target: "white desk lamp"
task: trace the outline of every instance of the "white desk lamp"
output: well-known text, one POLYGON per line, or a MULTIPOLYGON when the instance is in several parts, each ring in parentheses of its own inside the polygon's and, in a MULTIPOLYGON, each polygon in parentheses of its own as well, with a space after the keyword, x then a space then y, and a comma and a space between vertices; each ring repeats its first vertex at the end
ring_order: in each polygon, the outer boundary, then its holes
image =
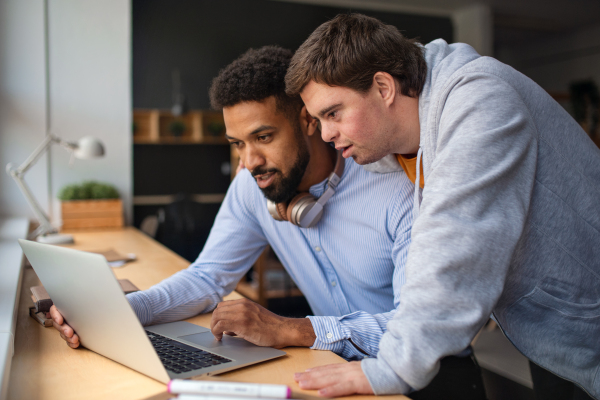
POLYGON ((66 148, 71 154, 71 164, 74 158, 87 159, 102 157, 105 153, 103 143, 94 137, 88 136, 81 138, 77 143, 67 142, 53 135, 49 134, 30 156, 17 169, 11 162, 6 166, 6 170, 9 175, 13 177, 33 211, 40 225, 35 231, 30 234, 29 238, 37 238, 38 242, 55 244, 64 243, 73 243, 73 235, 59 234, 57 229, 51 225, 49 218, 43 210, 33 195, 23 178, 25 174, 51 146, 54 142, 66 148))

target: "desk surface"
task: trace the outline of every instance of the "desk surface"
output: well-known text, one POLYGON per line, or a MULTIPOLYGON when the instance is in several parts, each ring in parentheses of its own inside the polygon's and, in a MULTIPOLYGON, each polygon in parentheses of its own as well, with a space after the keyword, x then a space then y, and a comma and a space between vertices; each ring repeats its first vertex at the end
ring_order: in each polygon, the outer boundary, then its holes
MULTIPOLYGON (((31 267, 26 267, 24 273, 20 296, 15 345, 15 353, 12 364, 8 394, 8 399, 157 399, 168 399, 165 385, 86 349, 71 350, 53 328, 45 328, 28 316, 28 308, 31 304, 29 287, 40 283, 31 267)), ((99 251, 112 248, 122 253, 135 253, 139 259, 113 271, 119 279, 127 278, 142 290, 146 289, 189 265, 187 261, 133 228, 124 229, 74 233, 75 243, 72 248, 88 251, 99 251)), ((313 366, 346 362, 330 351, 318 351, 305 348, 286 348, 287 356, 220 375, 209 379, 249 382, 285 384, 292 388, 294 398, 316 398, 316 392, 300 390, 293 380, 293 373, 313 366)), ((201 326, 210 326, 210 314, 204 314, 186 320, 201 326)), ((352 399, 374 399, 374 396, 353 396, 352 399)), ((395 400, 408 399, 403 396, 384 396, 395 400)), ((239 294, 233 293, 227 299, 239 298, 239 294)))

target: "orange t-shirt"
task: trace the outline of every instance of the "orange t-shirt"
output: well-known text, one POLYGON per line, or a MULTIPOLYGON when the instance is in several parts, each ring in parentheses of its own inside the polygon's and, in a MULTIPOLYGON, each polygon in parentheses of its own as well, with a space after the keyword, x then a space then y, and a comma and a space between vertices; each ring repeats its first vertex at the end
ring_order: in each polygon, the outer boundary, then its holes
MULTIPOLYGON (((396 154, 396 158, 408 177, 410 181, 414 184, 416 179, 416 165, 417 157, 407 158, 399 154, 396 154)), ((420 168, 420 179, 419 186, 424 189, 424 181, 423 168, 421 163, 420 168)))

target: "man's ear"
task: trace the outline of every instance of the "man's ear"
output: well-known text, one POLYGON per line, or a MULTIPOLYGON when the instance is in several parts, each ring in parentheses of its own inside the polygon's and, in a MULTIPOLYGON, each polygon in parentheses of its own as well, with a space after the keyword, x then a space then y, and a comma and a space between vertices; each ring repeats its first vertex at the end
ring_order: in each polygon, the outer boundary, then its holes
POLYGON ((373 81, 373 86, 378 92, 385 104, 389 106, 393 103, 396 94, 398 90, 398 84, 394 78, 389 74, 385 72, 378 72, 374 74, 373 81))
POLYGON ((303 106, 300 113, 300 121, 303 131, 307 136, 311 136, 318 131, 318 120, 314 119, 308 112, 305 105, 303 106))

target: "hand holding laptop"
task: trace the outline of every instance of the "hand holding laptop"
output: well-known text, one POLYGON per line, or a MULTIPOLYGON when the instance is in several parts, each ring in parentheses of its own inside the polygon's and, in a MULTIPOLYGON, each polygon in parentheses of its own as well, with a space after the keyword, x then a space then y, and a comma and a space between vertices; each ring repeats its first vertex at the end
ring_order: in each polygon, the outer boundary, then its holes
POLYGON ((80 343, 78 335, 74 331, 72 327, 71 327, 65 322, 63 317, 57 309, 53 304, 46 316, 53 319, 53 327, 59 331, 61 337, 71 348, 75 348, 79 347, 80 343))
POLYGON ((277 348, 281 348, 289 346, 310 347, 314 344, 316 336, 309 318, 287 318, 275 314, 256 303, 247 299, 239 299, 219 303, 213 313, 211 321, 211 331, 217 340, 221 340, 224 334, 239 336, 249 342, 259 346, 265 346, 277 348))

